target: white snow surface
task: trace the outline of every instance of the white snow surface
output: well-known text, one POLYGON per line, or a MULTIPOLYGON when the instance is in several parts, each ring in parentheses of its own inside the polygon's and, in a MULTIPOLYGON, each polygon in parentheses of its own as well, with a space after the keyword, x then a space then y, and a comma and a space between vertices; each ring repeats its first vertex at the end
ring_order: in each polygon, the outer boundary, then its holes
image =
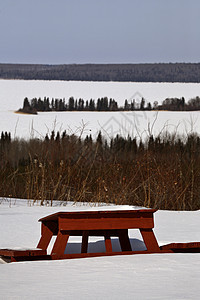
POLYGON ((134 99, 140 103, 142 95, 148 103, 156 101, 160 103, 168 97, 185 97, 186 101, 193 97, 200 96, 200 83, 145 83, 123 82, 92 82, 70 81, 49 81, 15 80, 0 80, 0 109, 1 131, 9 131, 15 137, 21 137, 25 138, 36 137, 43 137, 52 130, 59 131, 67 130, 67 132, 85 136, 87 134, 97 135, 98 131, 101 130, 105 136, 110 137, 119 133, 124 136, 130 135, 144 138, 148 134, 159 134, 162 130, 167 130, 171 132, 177 131, 186 134, 192 130, 195 131, 200 131, 199 112, 158 112, 153 111, 149 112, 68 112, 42 112, 37 115, 29 115, 15 114, 14 112, 23 106, 23 101, 25 97, 31 99, 35 97, 43 99, 45 96, 51 98, 66 99, 66 102, 71 95, 76 99, 82 98, 85 100, 96 99, 106 96, 109 98, 113 98, 122 106, 125 99, 129 100, 134 99), (85 131, 82 132, 83 126, 85 131))
MULTIPOLYGON (((128 299, 199 299, 200 254, 158 254, 132 255, 52 261, 21 262, 6 264, 0 264, 0 299, 7 299, 128 299)), ((64 206, 58 203, 52 207, 40 206, 36 204, 32 206, 25 200, 1 199, 0 214, 1 233, 0 238, 0 248, 35 248, 40 236, 40 224, 37 220, 46 215, 61 211, 69 211, 121 209, 138 209, 137 207, 125 206, 105 206, 97 207, 84 204, 73 205, 71 202, 64 206)), ((199 241, 200 211, 187 212, 165 211, 157 211, 154 215, 155 227, 154 231, 158 241, 159 245, 172 242, 190 242, 199 241)), ((129 230, 129 234, 132 244, 136 243, 139 247, 143 246, 141 237, 136 230, 129 230)), ((69 242, 73 245, 79 245, 78 237, 69 242)), ((102 245, 96 238, 96 246, 102 245)))
MULTIPOLYGON (((200 254, 147 254, 145 255, 134 255, 80 259, 53 261, 24 262, 7 264, 0 264, 0 299, 161 299, 199 299, 200 254)), ((144 112, 124 113, 118 112, 98 113, 80 112, 40 113, 36 116, 15 114, 14 111, 21 107, 25 96, 30 99, 34 97, 65 98, 67 101, 69 97, 88 99, 107 96, 114 98, 122 106, 125 99, 137 98, 139 102, 142 96, 152 103, 157 100, 160 104, 166 97, 185 97, 186 101, 193 97, 200 96, 200 84, 164 83, 77 82, 51 81, 0 80, 0 131, 10 131, 13 136, 26 138, 43 136, 52 130, 66 130, 70 133, 81 134, 82 126, 86 124, 83 135, 90 133, 95 136, 100 129, 109 137, 118 133, 125 135, 129 134, 141 137, 151 133, 158 134, 165 129, 172 132, 187 133, 191 131, 200 131, 199 112, 158 112, 144 112)), ((40 235, 40 226, 39 219, 49 214, 61 211, 88 210, 129 209, 136 209, 136 207, 122 206, 103 206, 99 207, 84 205, 74 205, 70 203, 64 206, 57 202, 53 207, 31 205, 26 200, 0 199, 0 248, 36 248, 40 235)), ((194 242, 200 241, 200 211, 188 212, 164 211, 158 211, 154 214, 155 224, 155 234, 160 245, 175 242, 194 242)), ((130 229, 129 234, 133 249, 144 249, 143 241, 138 231, 130 229)), ((97 248, 101 251, 105 250, 104 244, 101 239, 93 237, 89 241, 89 251, 93 252, 97 248)), ((74 237, 69 240, 68 252, 72 253, 80 247, 80 238, 74 237)), ((117 250, 119 246, 116 240, 112 240, 113 248, 117 250)))

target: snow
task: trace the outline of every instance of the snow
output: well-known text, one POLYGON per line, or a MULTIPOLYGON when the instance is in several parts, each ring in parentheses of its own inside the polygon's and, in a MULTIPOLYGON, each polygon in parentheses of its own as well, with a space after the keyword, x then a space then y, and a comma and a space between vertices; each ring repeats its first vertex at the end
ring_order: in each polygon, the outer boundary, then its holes
POLYGON ((59 81, 0 80, 0 109, 1 131, 10 131, 13 137, 21 137, 25 138, 36 137, 43 137, 52 130, 59 131, 67 130, 67 132, 85 136, 87 134, 91 134, 95 137, 100 129, 106 137, 110 137, 119 133, 126 136, 129 134, 133 136, 144 137, 149 133, 159 134, 161 130, 167 130, 171 132, 177 131, 186 134, 192 130, 195 131, 200 131, 199 112, 159 112, 158 115, 156 111, 148 112, 102 112, 104 113, 97 112, 93 113, 89 112, 56 112, 40 113, 37 115, 29 115, 15 114, 14 111, 18 110, 23 104, 23 100, 26 96, 30 99, 34 97, 65 98, 67 101, 70 96, 77 98, 82 98, 86 100, 91 98, 95 99, 106 96, 114 98, 122 106, 125 99, 129 100, 134 98, 139 102, 142 96, 148 101, 152 103, 157 100, 160 104, 166 97, 185 97, 186 101, 193 97, 200 95, 200 83, 144 83, 122 82, 103 82, 59 81), (83 126, 85 131, 82 132, 83 126))
MULTIPOLYGON (((132 255, 53 261, 24 262, 7 264, 0 264, 0 285, 1 299, 107 299, 199 299, 200 254, 168 254, 132 255)), ((70 203, 64 206, 55 202, 54 207, 31 205, 25 200, 11 200, 7 201, 2 199, 0 207, 0 219, 1 229, 0 248, 24 247, 33 248, 37 245, 40 235, 40 225, 38 219, 52 213, 63 211, 130 209, 137 209, 137 207, 123 206, 94 206, 83 204, 74 205, 70 203)), ((158 211, 154 214, 155 226, 154 232, 160 245, 172 242, 190 242, 199 241, 200 211, 187 212, 165 211, 158 211)), ((130 230, 129 235, 132 243, 136 242, 138 247, 144 247, 140 234, 135 230, 130 230)), ((80 246, 78 237, 74 237, 70 244, 80 246)), ((96 238, 96 247, 103 243, 96 238)))
MULTIPOLYGON (((0 263, 0 299, 121 299, 199 299, 200 254, 169 254, 133 255, 53 261, 25 262, 6 264, 0 263)), ((174 131, 187 134, 191 131, 200 131, 199 112, 158 112, 145 112, 123 113, 119 112, 97 113, 70 112, 60 113, 40 113, 36 116, 15 114, 14 111, 21 107, 24 98, 42 97, 67 98, 71 97, 87 99, 107 96, 116 99, 119 104, 123 104, 125 99, 139 98, 143 97, 150 102, 158 101, 159 103, 168 97, 185 97, 186 101, 200 94, 200 84, 164 83, 135 83, 101 82, 30 81, 16 80, 0 80, 0 109, 1 131, 10 131, 12 136, 25 138, 43 136, 52 130, 66 130, 70 133, 81 134, 81 129, 85 123, 84 135, 90 133, 94 136, 100 128, 103 133, 109 137, 118 133, 125 135, 130 134, 141 137, 153 133, 157 134, 163 130, 174 131)), ((36 202, 34 206, 26 200, 0 199, 0 248, 12 248, 19 249, 36 247, 40 236, 40 224, 37 220, 47 215, 61 211, 129 209, 136 209, 136 207, 122 206, 95 206, 69 203, 65 205, 56 201, 53 207, 47 206, 41 206, 36 202)), ((155 232, 159 245, 175 242, 199 242, 200 211, 187 212, 165 211, 158 211, 154 214, 155 222, 155 232)), ((136 249, 145 249, 140 233, 135 230, 130 230, 129 234, 132 246, 136 249)), ((89 240, 89 251, 93 252, 98 248, 103 252, 104 244, 100 238, 94 237, 89 240)), ((69 240, 70 246, 65 250, 72 253, 80 247, 80 237, 74 237, 69 240)), ((115 238, 112 242, 114 249, 118 249, 119 246, 115 238)), ((51 251, 52 243, 47 251, 51 251)))
POLYGON ((1 295, 2 299, 116 299, 181 299, 199 299, 199 269, 200 265, 197 254, 187 254, 179 255, 176 254, 172 255, 142 255, 126 257, 98 258, 63 261, 24 263, 5 265, 1 265, 1 295))
POLYGON ((39 98, 48 97, 60 98, 68 100, 68 98, 72 96, 76 99, 82 98, 87 101, 91 98, 96 99, 107 96, 109 98, 113 98, 117 101, 119 105, 123 105, 125 99, 129 100, 134 98, 136 101, 142 97, 147 101, 152 103, 157 100, 160 104, 166 97, 185 97, 186 101, 193 97, 200 95, 200 83, 159 83, 115 82, 100 82, 78 81, 56 81, 34 80, 0 80, 1 99, 4 99, 4 106, 1 102, 1 108, 6 111, 8 106, 10 110, 16 110, 21 106, 25 97, 30 99, 35 97, 39 98))

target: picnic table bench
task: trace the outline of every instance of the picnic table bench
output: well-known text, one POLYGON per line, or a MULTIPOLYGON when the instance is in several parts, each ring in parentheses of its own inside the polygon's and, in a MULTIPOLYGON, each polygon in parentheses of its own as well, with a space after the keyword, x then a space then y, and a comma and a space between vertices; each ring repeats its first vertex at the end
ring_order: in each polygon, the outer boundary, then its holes
POLYGON ((41 223, 41 237, 36 249, 26 250, 0 249, 0 256, 11 259, 11 261, 50 259, 64 259, 88 257, 135 254, 186 252, 200 252, 200 243, 175 243, 166 245, 159 247, 159 246, 153 231, 154 225, 153 215, 156 210, 154 209, 142 209, 138 210, 126 210, 96 211, 60 212, 44 217, 39 220, 41 223), (131 245, 128 233, 128 229, 138 229, 140 232, 147 250, 137 251, 133 251, 131 245), (104 238, 105 246, 105 252, 88 253, 88 240, 90 236, 98 236, 104 238), (70 236, 82 236, 81 250, 80 253, 68 254, 64 252, 70 236), (121 251, 113 251, 111 237, 118 237, 121 248, 121 251), (51 254, 47 254, 47 249, 53 236, 57 236, 52 248, 51 254))
POLYGON ((153 214, 156 210, 151 209, 147 210, 143 210, 98 211, 76 212, 60 212, 43 218, 39 220, 42 224, 42 235, 37 247, 46 250, 53 235, 57 235, 51 254, 52 258, 65 258, 107 255, 112 255, 117 254, 112 249, 111 237, 118 237, 122 251, 120 254, 124 252, 133 252, 131 246, 128 234, 128 229, 139 229, 147 249, 145 252, 151 253, 161 252, 152 229, 154 227, 153 214), (88 240, 89 236, 104 236, 106 253, 88 253, 88 240), (64 254, 67 243, 70 236, 82 236, 81 253, 73 254, 64 254))

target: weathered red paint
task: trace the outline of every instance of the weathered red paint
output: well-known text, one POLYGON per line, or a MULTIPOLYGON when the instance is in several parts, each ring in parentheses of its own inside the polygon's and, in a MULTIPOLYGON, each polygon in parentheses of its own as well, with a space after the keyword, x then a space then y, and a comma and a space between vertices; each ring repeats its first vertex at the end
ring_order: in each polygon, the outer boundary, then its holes
POLYGON ((153 215, 156 210, 152 209, 145 209, 141 210, 100 211, 78 212, 59 212, 40 219, 41 225, 41 237, 36 249, 30 250, 23 250, 1 249, 0 252, 0 256, 6 259, 8 258, 12 261, 55 259, 66 259, 90 257, 139 254, 185 252, 200 252, 200 242, 188 243, 173 243, 159 247, 159 246, 153 231, 154 224, 153 215), (146 247, 146 251, 132 251, 131 245, 128 234, 128 229, 136 229, 140 230, 142 236, 146 247), (89 236, 104 236, 106 252, 96 253, 88 253, 88 242, 89 236), (81 253, 71 254, 65 254, 66 245, 70 236, 82 236, 81 253), (121 248, 121 252, 114 252, 112 246, 111 237, 118 237, 121 248), (55 235, 56 239, 52 248, 51 255, 47 255, 47 249, 53 235, 55 235))

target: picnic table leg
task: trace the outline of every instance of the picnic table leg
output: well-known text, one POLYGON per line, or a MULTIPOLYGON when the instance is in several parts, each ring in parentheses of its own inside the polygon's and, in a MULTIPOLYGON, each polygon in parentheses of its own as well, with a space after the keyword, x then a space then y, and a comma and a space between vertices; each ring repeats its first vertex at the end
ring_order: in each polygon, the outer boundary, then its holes
POLYGON ((39 242, 37 246, 37 248, 44 249, 42 250, 47 250, 47 248, 50 242, 53 235, 53 232, 46 224, 42 223, 42 228, 41 237, 39 242))
POLYGON ((157 242, 156 238, 152 229, 140 229, 141 234, 143 238, 145 244, 148 252, 159 252, 161 251, 157 242))
POLYGON ((104 236, 105 240, 105 244, 106 252, 112 252, 112 245, 110 235, 109 233, 105 231, 104 236))
POLYGON ((52 250, 51 255, 56 255, 60 256, 64 255, 64 253, 67 243, 68 240, 70 235, 68 234, 62 234, 60 231, 58 234, 52 250))
POLYGON ((119 239, 122 252, 123 251, 132 251, 132 250, 128 234, 128 230, 126 229, 124 230, 119 230, 119 239))
POLYGON ((89 232, 88 230, 84 230, 82 236, 82 242, 81 249, 81 253, 87 253, 88 246, 88 242, 89 232))

